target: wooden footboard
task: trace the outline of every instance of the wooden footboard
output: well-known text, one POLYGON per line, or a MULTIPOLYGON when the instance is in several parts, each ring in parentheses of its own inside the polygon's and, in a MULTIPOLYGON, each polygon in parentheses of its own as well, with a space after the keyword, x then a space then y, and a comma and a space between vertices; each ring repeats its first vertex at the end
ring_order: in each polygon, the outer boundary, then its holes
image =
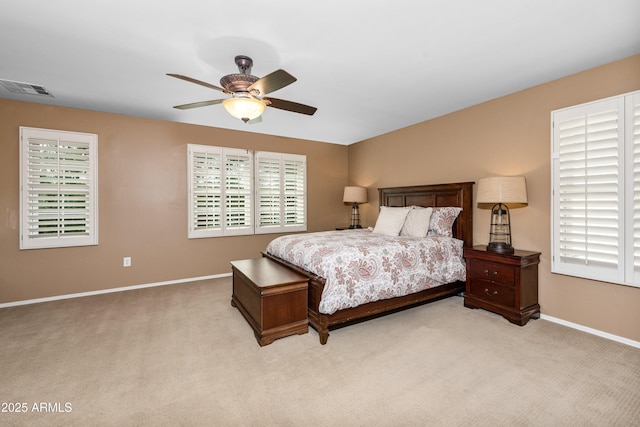
MULTIPOLYGON (((408 295, 369 303, 357 307, 341 310, 330 315, 319 313, 319 305, 325 283, 324 279, 273 255, 263 252, 263 256, 267 257, 304 275, 309 278, 308 295, 308 311, 309 323, 318 332, 321 344, 326 344, 329 334, 329 328, 411 307, 464 292, 465 288, 465 281, 460 281, 443 285, 408 295)), ((473 246, 472 211, 472 190, 473 182, 386 188, 379 189, 380 205, 397 207, 406 206, 441 207, 461 207, 462 211, 453 225, 453 236, 463 241, 465 247, 473 246)))

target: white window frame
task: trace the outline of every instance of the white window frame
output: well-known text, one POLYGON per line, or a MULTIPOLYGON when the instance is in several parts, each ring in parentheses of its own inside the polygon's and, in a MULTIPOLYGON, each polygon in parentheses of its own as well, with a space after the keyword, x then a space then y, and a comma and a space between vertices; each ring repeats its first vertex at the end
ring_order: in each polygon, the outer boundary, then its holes
POLYGON ((640 91, 638 91, 551 112, 552 194, 551 212, 552 220, 552 255, 551 272, 620 284, 640 287, 640 91), (561 186, 561 182, 567 183, 574 179, 586 192, 579 189, 574 192, 572 185, 561 186))
POLYGON ((260 234, 292 232, 302 232, 307 230, 307 203, 306 156, 293 154, 268 152, 255 152, 255 186, 256 190, 255 233, 260 234))
POLYGON ((98 245, 98 136, 94 134, 26 127, 20 127, 20 249, 38 249, 98 245))
POLYGON ((201 238, 244 235, 253 234, 253 196, 253 153, 243 149, 187 144, 188 154, 188 238, 201 238), (209 161, 196 165, 197 158, 207 158, 209 161), (233 203, 234 196, 242 203, 233 203), (239 179, 241 185, 231 185, 239 179), (217 198, 216 202, 210 203, 217 198))

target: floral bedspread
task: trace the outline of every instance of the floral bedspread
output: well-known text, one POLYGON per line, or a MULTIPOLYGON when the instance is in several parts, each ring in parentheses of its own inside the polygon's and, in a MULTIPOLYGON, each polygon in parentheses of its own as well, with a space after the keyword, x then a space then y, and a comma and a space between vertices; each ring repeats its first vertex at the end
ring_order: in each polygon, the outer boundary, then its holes
POLYGON ((389 237, 363 229, 296 234, 278 237, 267 246, 267 252, 326 279, 325 285, 319 308, 320 313, 330 314, 345 308, 354 307, 370 302, 405 295, 466 278, 465 264, 463 260, 463 241, 454 238, 438 236, 420 238, 406 237, 389 237))

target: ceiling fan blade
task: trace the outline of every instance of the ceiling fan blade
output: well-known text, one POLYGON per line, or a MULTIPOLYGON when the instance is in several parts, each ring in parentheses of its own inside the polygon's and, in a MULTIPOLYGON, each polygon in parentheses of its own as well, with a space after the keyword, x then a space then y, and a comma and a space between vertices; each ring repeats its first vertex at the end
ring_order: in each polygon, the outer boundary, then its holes
POLYGON ((183 110, 202 107, 208 106, 221 103, 225 100, 223 99, 216 99, 218 100, 213 100, 197 102, 193 103, 179 105, 172 107, 174 108, 183 110))
POLYGON ((296 81, 297 79, 286 71, 279 69, 263 77, 248 87, 248 91, 257 90, 259 91, 258 95, 262 96, 282 88, 296 81))
POLYGON ((317 110, 317 108, 310 106, 290 101, 274 98, 263 98, 264 101, 267 101, 267 105, 271 107, 288 111, 309 115, 313 115, 317 110))
POLYGON ((230 93, 230 92, 224 89, 206 82, 201 81, 190 77, 179 74, 175 74, 167 73, 167 75, 173 77, 193 83, 212 89, 224 92, 225 93, 230 93))

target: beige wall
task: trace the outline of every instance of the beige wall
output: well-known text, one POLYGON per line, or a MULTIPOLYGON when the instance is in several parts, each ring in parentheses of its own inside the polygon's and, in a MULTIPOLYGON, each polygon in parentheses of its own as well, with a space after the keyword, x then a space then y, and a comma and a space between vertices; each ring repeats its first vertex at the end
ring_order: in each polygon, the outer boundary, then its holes
MULTIPOLYGON (((632 57, 500 98, 353 145, 349 147, 349 183, 368 186, 370 203, 360 206, 363 225, 373 225, 377 214, 377 187, 469 181, 476 181, 480 178, 498 175, 525 175, 527 182, 529 203, 526 208, 511 210, 513 243, 519 249, 535 250, 542 252, 539 270, 539 301, 544 314, 640 342, 640 288, 603 283, 554 274, 550 270, 550 111, 640 89, 640 55, 632 57)), ((489 229, 489 211, 474 207, 474 244, 487 244, 489 229)))
POLYGON ((276 235, 266 235, 187 240, 186 144, 193 143, 301 154, 308 155, 308 231, 326 230, 348 223, 350 209, 342 203, 342 191, 347 182, 348 150, 345 146, 174 123, 0 99, 0 245, 0 303, 120 287, 229 273, 231 260, 256 257, 276 235), (94 133, 99 134, 99 245, 92 247, 29 250, 19 251, 19 157, 18 142, 19 126, 24 126, 94 133), (123 256, 132 256, 132 267, 123 268, 123 256))

